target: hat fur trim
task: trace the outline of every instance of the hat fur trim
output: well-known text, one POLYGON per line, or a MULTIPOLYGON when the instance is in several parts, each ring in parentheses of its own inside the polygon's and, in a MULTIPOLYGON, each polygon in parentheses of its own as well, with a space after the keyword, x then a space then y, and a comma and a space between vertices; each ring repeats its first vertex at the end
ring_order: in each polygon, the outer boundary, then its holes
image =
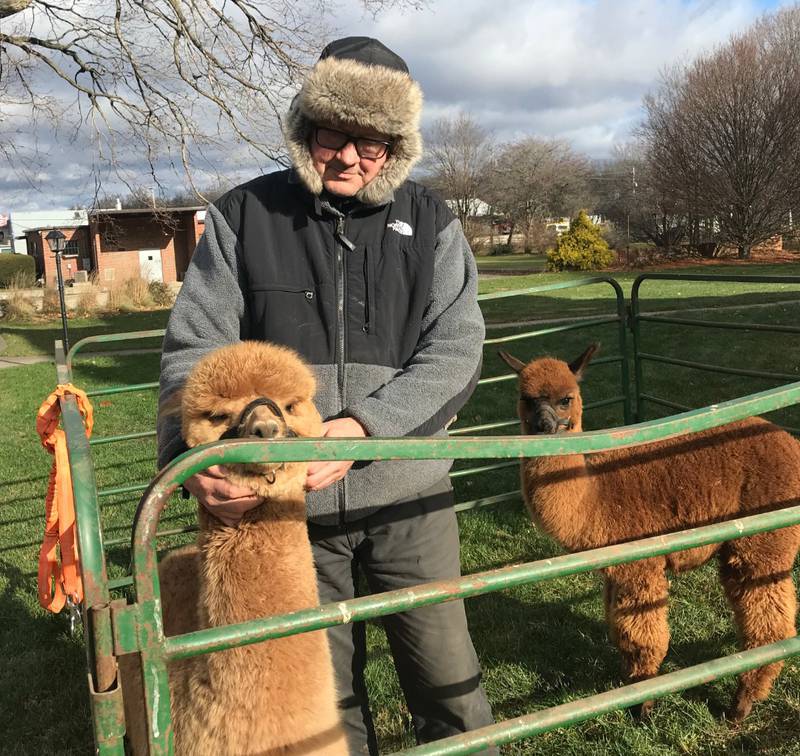
POLYGON ((370 128, 394 138, 393 149, 377 176, 354 196, 366 204, 381 204, 390 200, 395 189, 403 183, 422 155, 422 140, 419 127, 423 96, 419 85, 406 73, 381 66, 366 65, 350 59, 330 57, 319 61, 310 72, 300 91, 293 101, 284 123, 284 134, 291 160, 300 179, 313 194, 321 194, 323 187, 322 180, 313 165, 308 142, 313 124, 322 123, 344 129, 353 125, 370 128))

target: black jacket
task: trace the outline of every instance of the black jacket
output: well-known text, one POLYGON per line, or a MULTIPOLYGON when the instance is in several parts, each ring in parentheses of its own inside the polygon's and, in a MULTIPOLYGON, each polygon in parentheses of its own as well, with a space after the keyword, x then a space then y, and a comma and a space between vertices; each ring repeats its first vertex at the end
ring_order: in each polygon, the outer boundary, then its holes
MULTIPOLYGON (((229 192, 208 209, 206 227, 169 322, 162 361, 162 399, 171 394, 203 352, 240 339, 262 339, 293 347, 314 367, 318 382, 317 406, 325 419, 349 414, 359 420, 373 437, 439 434, 471 394, 478 376, 484 329, 476 300, 477 280, 474 261, 459 224, 445 204, 432 192, 409 180, 396 190, 392 202, 376 206, 353 202, 334 205, 310 193, 288 170, 264 176, 229 192)), ((329 524, 366 515, 375 508, 411 496, 431 486, 444 476, 451 462, 437 461, 364 463, 355 466, 340 485, 309 495, 309 516, 317 522, 329 524)), ((160 459, 163 464, 181 448, 174 423, 159 424, 160 459)))

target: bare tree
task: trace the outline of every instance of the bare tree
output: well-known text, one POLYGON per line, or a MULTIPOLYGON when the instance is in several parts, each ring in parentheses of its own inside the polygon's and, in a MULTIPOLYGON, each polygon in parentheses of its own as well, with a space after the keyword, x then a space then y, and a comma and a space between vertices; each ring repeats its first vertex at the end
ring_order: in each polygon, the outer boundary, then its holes
MULTIPOLYGON (((335 8, 325 0, 297 3, 290 0, 98 0, 90 3, 71 0, 0 0, 0 18, 4 18, 0 39, 0 153, 18 163, 35 159, 35 127, 37 120, 59 125, 61 135, 91 135, 99 164, 110 165, 133 187, 142 177, 126 173, 126 165, 146 159, 153 182, 168 172, 183 171, 196 192, 193 176, 199 171, 215 169, 219 156, 242 150, 254 161, 265 165, 283 159, 278 120, 304 71, 330 32, 328 23, 335 8)), ((376 12, 389 5, 420 5, 416 0, 360 0, 364 10, 376 12)))
POLYGON ((588 197, 588 179, 591 172, 588 158, 574 152, 568 143, 557 140, 545 140, 534 137, 527 137, 519 141, 506 145, 499 151, 491 172, 488 195, 494 208, 506 215, 513 225, 509 238, 516 227, 523 233, 526 251, 531 248, 530 240, 536 224, 553 215, 572 215, 583 206, 588 197))
POLYGON ((676 247, 685 236, 687 221, 685 208, 654 179, 652 169, 642 144, 635 142, 615 146, 612 159, 597 167, 592 179, 597 211, 613 222, 623 238, 628 242, 647 241, 658 247, 668 249, 676 247))
POLYGON ((749 257, 752 246, 786 230, 791 212, 800 202, 800 5, 763 18, 746 32, 733 37, 719 49, 665 75, 659 91, 645 99, 646 117, 642 129, 657 184, 673 199, 685 207, 691 230, 698 236, 703 225, 722 243, 737 246, 741 258, 749 257))
POLYGON ((486 186, 487 174, 492 156, 493 142, 491 135, 468 114, 462 113, 454 118, 443 118, 435 121, 425 134, 425 154, 422 166, 427 173, 423 181, 436 189, 448 200, 466 230, 469 218, 477 214, 477 202, 482 199, 486 186))

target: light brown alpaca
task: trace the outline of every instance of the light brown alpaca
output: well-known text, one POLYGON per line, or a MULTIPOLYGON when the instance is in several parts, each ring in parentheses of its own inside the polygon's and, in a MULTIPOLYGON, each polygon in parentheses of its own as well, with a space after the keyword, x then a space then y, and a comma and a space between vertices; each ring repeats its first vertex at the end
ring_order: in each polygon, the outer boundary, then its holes
MULTIPOLYGON (((172 722, 176 754, 219 756, 234 754, 297 756, 301 754, 345 755, 348 750, 337 712, 332 667, 325 631, 316 631, 173 662, 169 667, 172 722)), ((171 635, 314 607, 319 603, 316 578, 306 527, 304 489, 306 463, 236 465, 228 467, 230 481, 251 487, 267 500, 246 514, 239 527, 228 527, 199 507, 200 532, 197 544, 171 552, 160 563, 159 570, 165 634, 171 635)), ((220 349, 199 360, 182 391, 182 432, 189 447, 219 439, 224 432, 237 437, 279 438, 289 435, 320 436, 321 420, 312 402, 316 384, 308 367, 290 349, 259 342, 245 342, 220 349), (263 396, 274 403, 250 404, 263 396)))
MULTIPOLYGON (((527 458, 521 464, 523 496, 534 520, 569 551, 579 551, 697 526, 800 503, 800 442, 765 419, 755 417, 684 437, 586 455, 580 454, 527 458)), ((797 526, 603 569, 606 615, 611 637, 621 652, 625 673, 632 682, 656 676, 667 651, 669 639, 667 616, 668 570, 679 572, 695 568, 718 553, 722 584, 733 611, 743 647, 747 649, 795 636, 796 595, 790 571, 800 544, 800 530, 797 526)), ((548 357, 525 364, 501 351, 501 357, 519 374, 520 394, 518 409, 523 434, 581 432, 582 402, 578 382, 598 345, 592 345, 571 364, 548 357)), ((742 674, 729 717, 739 721, 748 714, 754 702, 765 699, 782 665, 777 663, 742 674)))

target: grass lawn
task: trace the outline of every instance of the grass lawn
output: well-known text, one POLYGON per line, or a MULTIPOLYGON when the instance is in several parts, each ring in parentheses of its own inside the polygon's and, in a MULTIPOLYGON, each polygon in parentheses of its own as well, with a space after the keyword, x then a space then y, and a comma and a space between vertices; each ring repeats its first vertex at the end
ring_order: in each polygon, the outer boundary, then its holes
MULTIPOLYGON (((65 617, 49 615, 37 606, 35 585, 38 545, 42 530, 42 505, 50 462, 34 435, 34 412, 55 381, 53 366, 45 364, 0 370, 0 422, 5 430, 5 451, 0 457, 0 619, 0 730, 4 736, 3 754, 90 753, 92 748, 82 639, 70 637, 65 617)), ((504 719, 622 685, 618 655, 605 636, 600 579, 591 573, 509 590, 467 601, 467 611, 496 719, 504 719)), ((800 717, 800 659, 788 663, 772 694, 739 729, 728 728, 717 719, 732 696, 736 681, 728 678, 661 700, 649 722, 636 725, 625 711, 507 747, 508 754, 662 755, 798 754, 797 727, 800 717)), ((768 334, 643 323, 643 350, 704 362, 798 374, 800 347, 796 334, 768 334)), ((673 579, 670 605, 673 641, 663 671, 672 671, 735 651, 735 635, 713 565, 673 579)), ((460 515, 463 570, 468 573, 560 554, 559 546, 533 527, 518 501, 460 515)), ((680 302, 710 308, 690 318, 795 325, 800 322, 799 286, 777 292, 784 304, 753 308, 770 300, 770 292, 728 285, 684 284, 653 282, 647 288, 648 309, 670 309, 680 302)), ((378 624, 370 624, 368 682, 383 753, 411 744, 408 721, 384 636, 378 624)), ((696 407, 769 387, 772 382, 648 364, 644 377, 646 392, 696 407)), ((154 444, 151 438, 92 447, 99 489, 148 480, 154 472, 154 444)), ((607 285, 514 300, 526 303, 526 314, 507 307, 505 300, 486 302, 487 315, 498 321, 514 316, 542 318, 545 313, 607 312, 607 285)), ((76 383, 87 388, 151 381, 158 371, 158 355, 101 356, 77 362, 76 383)), ((154 391, 96 398, 96 437, 148 429, 154 424, 154 391)), ((617 353, 615 330, 609 325, 510 343, 504 347, 521 358, 547 352, 566 358, 576 357, 590 340, 602 341, 604 356, 617 353)), ((127 541, 137 493, 101 498, 106 538, 124 541, 109 550, 109 572, 113 578, 128 574, 127 541)), ((458 427, 513 417, 515 402, 513 382, 482 385, 459 418, 458 427)), ((462 501, 518 488, 518 470, 512 469, 456 480, 458 497, 462 501)), ((599 365, 589 369, 583 388, 588 403, 620 394, 618 365, 599 365)), ((622 424, 619 404, 587 412, 586 429, 622 424)), ((166 511, 165 526, 177 526, 193 520, 192 504, 174 500, 166 511)), ((543 276, 482 281, 482 290, 513 289, 542 283, 543 276)), ((485 349, 485 377, 507 372, 491 346, 485 349)), ((154 322, 120 320, 106 326, 108 332, 160 327, 154 322)), ((800 428, 800 408, 790 408, 775 419, 800 428)), ((645 417, 668 414, 661 406, 644 405, 645 417)), ((800 269, 778 265, 778 274, 800 273, 800 269)), ((627 292, 635 275, 618 277, 627 292)), ((20 343, 37 343, 20 328, 20 343)), ((563 275, 549 274, 546 280, 561 280, 563 275)), ((491 335, 520 330, 518 326, 491 335)))
MULTIPOLYGON (((750 284, 707 282, 666 281, 648 281, 641 286, 640 295, 648 301, 641 309, 646 312, 680 309, 715 308, 719 306, 762 304, 771 301, 795 300, 800 298, 800 284, 750 284)), ((517 320, 558 319, 592 315, 613 314, 615 310, 613 291, 610 285, 603 283, 572 289, 564 289, 499 300, 491 300, 483 305, 487 323, 510 322, 517 320)), ((480 293, 516 290, 594 277, 601 274, 566 272, 513 276, 500 276, 481 280, 480 293)), ((687 267, 672 269, 661 269, 656 272, 682 274, 800 276, 800 263, 762 264, 687 267)), ((639 274, 635 272, 617 272, 603 275, 613 277, 620 285, 626 297, 630 297, 633 283, 639 274)))
POLYGON ((546 255, 520 254, 511 255, 496 255, 490 256, 476 255, 476 261, 479 272, 504 273, 537 273, 546 270, 547 260, 546 255))
MULTIPOLYGON (((61 321, 57 318, 51 321, 28 323, 10 323, 0 320, 0 357, 11 357, 35 355, 43 355, 52 356, 54 341, 62 338, 61 321)), ((170 309, 149 311, 125 313, 87 318, 69 317, 68 322, 68 333, 72 345, 84 337, 128 331, 141 331, 165 328, 170 309)), ((91 351, 100 351, 122 348, 117 344, 97 344, 91 346, 91 351)), ((160 340, 137 341, 137 346, 152 347, 160 345, 160 340)))

